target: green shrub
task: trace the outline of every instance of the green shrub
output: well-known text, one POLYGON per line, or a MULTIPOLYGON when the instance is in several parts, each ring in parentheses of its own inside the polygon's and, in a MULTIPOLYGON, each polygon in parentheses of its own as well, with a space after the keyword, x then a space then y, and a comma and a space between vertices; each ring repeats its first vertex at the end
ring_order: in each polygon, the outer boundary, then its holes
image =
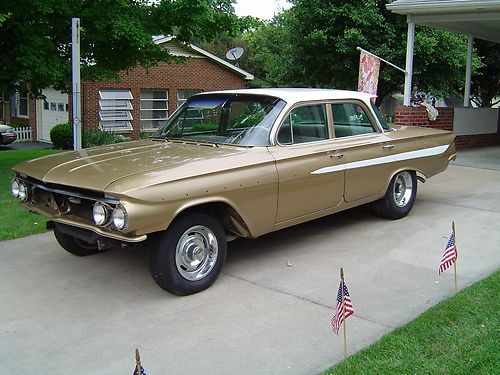
POLYGON ((106 145, 113 144, 125 141, 127 139, 120 135, 118 135, 111 131, 92 130, 90 131, 85 131, 83 135, 82 146, 85 148, 106 145))
POLYGON ((139 137, 140 140, 147 139, 153 136, 154 133, 144 132, 140 132, 139 137))
POLYGON ((50 138, 55 148, 60 149, 71 149, 73 145, 72 127, 70 123, 63 123, 55 125, 51 130, 50 133, 50 138))

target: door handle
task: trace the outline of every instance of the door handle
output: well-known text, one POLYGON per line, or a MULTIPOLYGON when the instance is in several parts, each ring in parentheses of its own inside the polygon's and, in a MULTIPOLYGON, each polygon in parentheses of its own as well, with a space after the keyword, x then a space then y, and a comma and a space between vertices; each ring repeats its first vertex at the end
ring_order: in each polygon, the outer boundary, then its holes
POLYGON ((332 158, 336 158, 334 157, 341 159, 343 158, 344 154, 339 152, 328 152, 329 157, 332 158))
POLYGON ((384 149, 390 149, 394 148, 394 145, 392 144, 388 144, 381 147, 384 149))

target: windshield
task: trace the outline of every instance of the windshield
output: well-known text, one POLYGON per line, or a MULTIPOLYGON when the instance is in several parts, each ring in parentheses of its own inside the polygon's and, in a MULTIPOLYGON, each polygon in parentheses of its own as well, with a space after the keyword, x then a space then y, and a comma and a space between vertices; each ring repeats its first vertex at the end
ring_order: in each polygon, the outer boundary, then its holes
POLYGON ((226 144, 250 146, 268 146, 270 129, 286 103, 282 100, 274 97, 243 94, 207 94, 194 96, 185 103, 163 127, 158 130, 154 137, 165 137, 169 139, 177 139, 226 144))
POLYGON ((387 122, 379 110, 372 101, 371 104, 371 106, 376 115, 376 116, 382 127, 384 131, 388 131, 392 130, 392 129, 387 122))

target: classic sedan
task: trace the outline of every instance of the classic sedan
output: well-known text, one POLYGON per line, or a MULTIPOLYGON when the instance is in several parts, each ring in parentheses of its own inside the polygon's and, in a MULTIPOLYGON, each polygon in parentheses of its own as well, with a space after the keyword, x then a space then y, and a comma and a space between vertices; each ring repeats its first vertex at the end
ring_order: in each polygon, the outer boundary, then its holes
POLYGON ((12 183, 12 192, 27 209, 48 217, 56 239, 63 248, 76 255, 89 255, 106 249, 117 242, 127 244, 147 241, 150 257, 150 270, 156 283, 166 290, 179 295, 191 294, 209 287, 219 275, 226 256, 226 242, 239 237, 251 238, 363 204, 372 203, 376 213, 390 219, 398 219, 408 214, 416 200, 417 183, 445 170, 456 154, 453 132, 417 127, 389 127, 372 102, 372 96, 364 93, 336 90, 302 89, 249 89, 206 93, 193 96, 176 111, 151 139, 62 153, 22 163, 13 168, 17 175, 12 183))
POLYGON ((10 144, 16 140, 17 139, 17 135, 15 133, 13 128, 12 127, 5 124, 0 124, 0 145, 6 145, 10 144))

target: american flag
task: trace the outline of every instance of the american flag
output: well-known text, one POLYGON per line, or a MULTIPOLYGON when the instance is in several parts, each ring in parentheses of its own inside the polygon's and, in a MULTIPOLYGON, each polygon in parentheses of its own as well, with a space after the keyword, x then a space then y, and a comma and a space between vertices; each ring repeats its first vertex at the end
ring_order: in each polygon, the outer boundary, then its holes
POLYGON ((447 242, 446 248, 443 254, 441 261, 439 265, 439 275, 443 272, 453 264, 456 260, 458 256, 457 251, 455 244, 455 234, 453 230, 447 242))
POLYGON ((143 367, 141 365, 140 368, 140 374, 138 373, 137 368, 138 366, 136 365, 134 370, 133 375, 147 375, 143 367))
POLYGON ((354 314, 352 302, 348 289, 343 279, 340 283, 337 296, 337 304, 335 313, 331 320, 331 323, 334 333, 338 334, 339 329, 342 324, 349 316, 354 314), (342 303, 342 289, 344 296, 344 303, 342 303), (344 310, 345 305, 345 312, 344 310))

